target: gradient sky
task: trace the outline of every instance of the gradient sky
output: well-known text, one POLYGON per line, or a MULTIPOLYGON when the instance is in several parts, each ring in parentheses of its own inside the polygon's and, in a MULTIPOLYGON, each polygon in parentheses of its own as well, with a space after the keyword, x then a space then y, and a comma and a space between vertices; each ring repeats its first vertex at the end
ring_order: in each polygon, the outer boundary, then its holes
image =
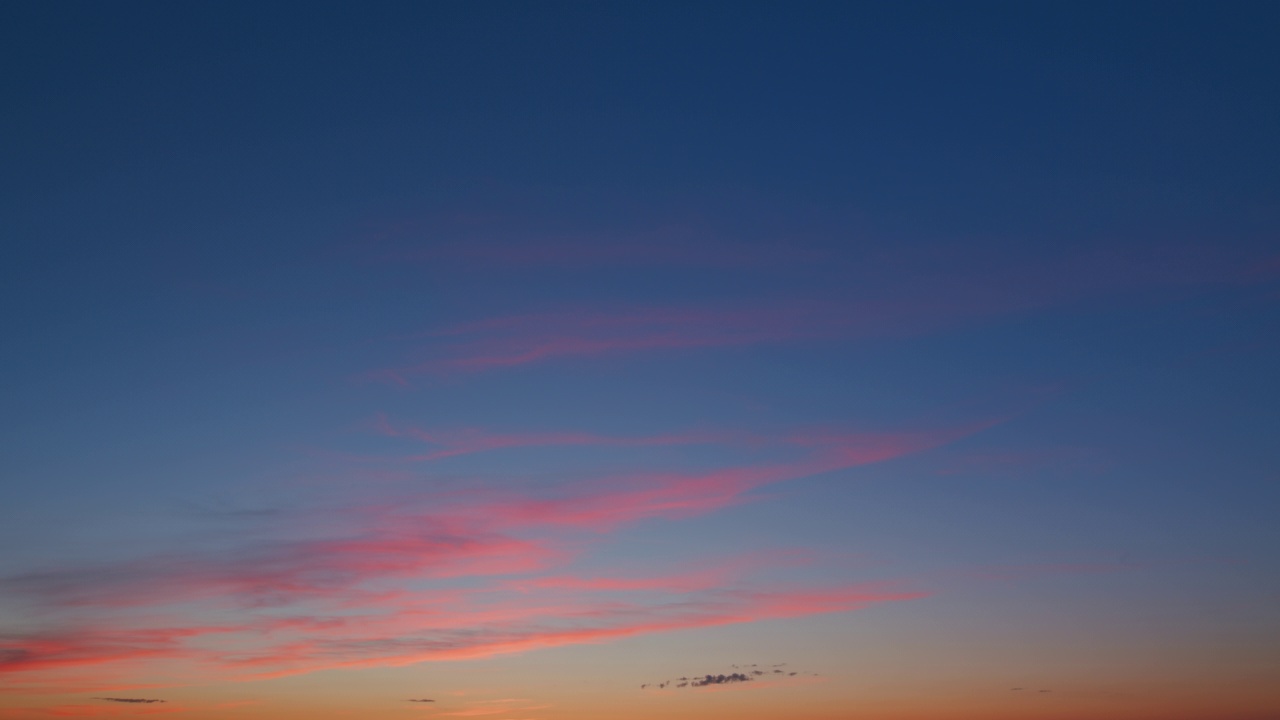
POLYGON ((1278 3, 709 3, 689 2, 179 3, 11 2, 0 5, 0 312, 0 717, 21 720, 73 716, 280 719, 683 720, 1259 720, 1280 718, 1280 62, 1278 3))

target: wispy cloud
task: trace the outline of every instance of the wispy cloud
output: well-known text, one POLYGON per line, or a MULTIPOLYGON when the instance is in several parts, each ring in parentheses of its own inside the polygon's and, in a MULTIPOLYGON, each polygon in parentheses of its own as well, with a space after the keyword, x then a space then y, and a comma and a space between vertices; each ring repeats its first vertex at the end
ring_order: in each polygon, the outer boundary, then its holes
POLYGON ((76 627, 27 633, 13 633, 0 637, 0 673, 40 671, 82 666, 177 657, 185 656, 190 641, 212 634, 232 632, 237 628, 222 626, 183 626, 125 629, 104 629, 76 627))
POLYGON ((831 588, 724 589, 698 594, 684 594, 658 602, 630 602, 617 598, 553 605, 541 614, 533 613, 521 623, 484 623, 463 611, 449 622, 462 624, 465 629, 431 628, 423 619, 397 615, 392 621, 353 622, 339 632, 267 648, 232 663, 261 676, 275 676, 326 668, 402 665, 426 661, 477 658, 573 644, 596 643, 645 634, 853 610, 873 604, 921 598, 924 593, 883 586, 848 586, 831 588))
MULTIPOLYGON (((911 336, 978 320, 1015 315, 1117 294, 1212 284, 1242 285, 1268 281, 1275 276, 1276 258, 1247 252, 1234 253, 1207 246, 1163 246, 1120 253, 1111 248, 1084 250, 1063 256, 1025 255, 1009 247, 974 248, 963 251, 922 248, 844 269, 845 289, 818 292, 781 301, 742 301, 734 305, 569 309, 540 313, 501 316, 447 326, 421 336, 417 353, 423 360, 374 370, 367 377, 405 384, 422 375, 468 374, 560 360, 618 357, 661 351, 743 347, 822 340, 857 340, 911 336)), ((546 252, 547 258, 574 253, 546 252)))
POLYGON ((578 593, 601 592, 650 592, 687 593, 727 586, 750 572, 772 567, 793 567, 810 564, 813 558, 810 553, 799 551, 745 554, 736 558, 718 559, 713 563, 700 563, 698 568, 682 572, 662 575, 584 576, 561 574, 516 579, 503 582, 506 587, 524 592, 535 591, 562 591, 578 593))
MULTIPOLYGON (((58 668, 166 663, 169 672, 181 666, 227 677, 261 677, 291 674, 329 668, 399 665, 426 661, 485 657, 573 644, 596 643, 644 634, 852 610, 872 604, 920 598, 923 593, 887 585, 852 585, 820 588, 770 585, 716 575, 713 581, 635 583, 634 579, 581 578, 563 574, 546 583, 532 582, 515 589, 499 579, 480 583, 465 591, 400 589, 378 595, 340 590, 282 607, 237 610, 237 624, 216 627, 139 630, 76 629, 6 638, 0 672, 15 677, 58 668), (641 588, 647 592, 643 599, 632 594, 641 588)), ((140 597, 136 603, 163 616, 182 612, 182 607, 140 597)), ((126 615, 107 613, 98 622, 126 622, 126 615)), ((218 603, 202 609, 216 610, 218 603)))
POLYGON ((851 431, 843 428, 815 427, 768 434, 709 430, 700 430, 637 436, 611 436, 578 431, 540 432, 496 432, 481 428, 447 429, 426 429, 414 426, 393 424, 385 415, 379 415, 373 424, 377 431, 389 437, 408 438, 435 448, 428 452, 396 456, 395 461, 422 462, 491 451, 530 448, 591 446, 621 448, 643 448, 697 445, 721 445, 752 449, 785 447, 802 448, 839 454, 855 462, 876 462, 937 445, 978 429, 974 427, 887 432, 851 431))
POLYGON ((837 308, 796 305, 725 310, 698 308, 644 308, 614 312, 573 310, 555 313, 502 317, 446 328, 425 338, 436 357, 426 362, 376 371, 373 376, 405 383, 414 375, 475 372, 566 358, 629 354, 643 351, 746 346, 792 339, 827 337, 852 324, 868 325, 870 320, 837 308))
POLYGON ((234 598, 248 606, 272 607, 345 592, 371 581, 404 578, 440 578, 495 575, 534 571, 549 565, 557 551, 542 542, 503 535, 456 518, 419 515, 397 527, 363 527, 344 537, 259 543, 230 553, 193 553, 154 557, 126 564, 71 570, 50 570, 0 579, 0 588, 14 594, 31 595, 66 606, 128 607, 143 604, 191 602, 215 598, 234 598))
POLYGON ((190 708, 176 705, 166 705, 162 706, 146 705, 138 707, 132 707, 64 704, 30 709, 24 717, 34 718, 41 717, 131 717, 166 714, 176 714, 189 712, 190 708))
POLYGON ((557 360, 632 355, 640 352, 744 347, 787 342, 904 336, 966 318, 990 314, 1005 301, 981 296, 963 299, 922 296, 902 298, 894 302, 859 300, 756 303, 730 308, 700 307, 647 307, 609 311, 572 309, 558 312, 497 317, 448 327, 422 336, 420 342, 430 359, 414 364, 377 370, 369 376, 406 384, 415 376, 472 373, 557 360))
MULTIPOLYGON (((45 569, 0 579, 0 591, 66 617, 54 628, 0 637, 0 674, 39 680, 42 673, 70 669, 88 671, 164 664, 164 672, 236 677, 265 677, 332 668, 377 666, 490 656, 574 644, 606 642, 636 635, 843 611, 923 596, 918 590, 883 584, 800 586, 754 580, 760 570, 779 565, 777 556, 756 555, 664 573, 583 574, 574 570, 574 560, 618 529, 648 520, 689 518, 742 502, 750 490, 776 483, 886 460, 946 443, 990 425, 982 422, 933 430, 875 433, 819 429, 781 433, 769 440, 725 433, 713 437, 750 450, 763 441, 785 458, 706 470, 632 473, 536 489, 501 486, 406 496, 392 502, 349 509, 301 524, 302 537, 252 541, 220 552, 178 552, 96 567, 45 569), (220 622, 195 622, 194 618, 223 618, 220 622)), ((581 434, 512 434, 533 443, 583 443, 581 434)), ((469 448, 510 446, 482 433, 465 434, 469 448)), ((645 445, 682 441, 689 436, 673 435, 645 445)), ((607 442, 589 434, 585 442, 607 442)), ((281 522, 275 515, 257 521, 281 522)))

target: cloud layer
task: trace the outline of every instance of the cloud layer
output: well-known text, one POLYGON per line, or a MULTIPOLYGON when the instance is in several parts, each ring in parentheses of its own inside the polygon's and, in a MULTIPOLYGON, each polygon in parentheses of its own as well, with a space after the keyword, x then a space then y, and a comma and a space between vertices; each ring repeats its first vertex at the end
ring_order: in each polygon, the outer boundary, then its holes
MULTIPOLYGON (((46 626, 0 637, 0 672, 17 684, 43 682, 69 672, 105 683, 123 668, 133 677, 269 677, 331 668, 400 665, 425 661, 483 657, 572 644, 597 643, 643 634, 844 611, 923 596, 919 591, 884 583, 801 585, 759 581, 755 576, 778 563, 778 556, 747 556, 660 573, 583 574, 575 563, 619 530, 643 521, 690 518, 734 505, 761 486, 890 459, 945 443, 986 426, 981 423, 963 427, 895 433, 856 433, 827 430, 784 433, 769 442, 784 458, 707 470, 639 473, 566 483, 538 490, 501 484, 445 493, 427 493, 317 516, 289 532, 215 551, 178 551, 106 565, 41 569, 0 579, 0 592, 43 608, 50 621, 46 626)), ((479 431, 433 433, 392 429, 386 432, 441 446, 447 454, 552 444, 611 443, 617 440, 581 433, 492 434, 479 431)), ((728 432, 624 440, 642 446, 711 441, 745 448, 765 441, 728 432)))

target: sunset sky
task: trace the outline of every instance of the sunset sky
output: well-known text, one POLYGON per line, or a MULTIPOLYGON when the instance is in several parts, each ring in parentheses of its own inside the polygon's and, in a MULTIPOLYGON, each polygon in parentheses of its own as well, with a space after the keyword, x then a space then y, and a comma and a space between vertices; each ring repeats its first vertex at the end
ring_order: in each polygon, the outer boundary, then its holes
POLYGON ((0 329, 0 719, 166 716, 194 720, 651 720, 1275 720, 1280 714, 1280 3, 250 2, 11 2, 0 3, 0 329))

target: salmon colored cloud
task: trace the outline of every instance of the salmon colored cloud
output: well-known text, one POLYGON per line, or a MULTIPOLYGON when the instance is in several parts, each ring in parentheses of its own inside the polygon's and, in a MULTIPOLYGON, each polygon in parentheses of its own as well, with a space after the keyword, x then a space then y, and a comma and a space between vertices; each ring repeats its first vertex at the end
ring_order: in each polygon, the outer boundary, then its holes
POLYGON ((157 706, 129 707, 77 704, 65 704, 41 708, 35 708, 28 711, 34 716, 73 717, 125 717, 146 716, 164 714, 173 714, 189 712, 190 708, 175 705, 157 706))
MULTIPOLYGON (((567 483, 538 490, 493 487, 418 495, 311 519, 300 528, 303 537, 251 541, 221 552, 177 552, 100 567, 51 569, 0 579, 0 589, 67 618, 57 629, 13 634, 0 639, 0 674, 26 682, 50 681, 49 671, 100 672, 104 679, 163 660, 167 675, 236 678, 288 675, 330 668, 365 667, 492 656, 574 644, 606 642, 636 635, 854 610, 871 604, 921 598, 921 593, 896 587, 865 585, 820 588, 763 583, 752 579, 780 558, 766 554, 657 574, 585 575, 574 570, 574 561, 623 527, 652 519, 683 520, 745 501, 750 490, 776 483, 891 459, 949 442, 991 424, 977 423, 938 430, 876 433, 820 429, 782 433, 770 439, 720 433, 716 438, 754 453, 762 443, 786 458, 695 472, 646 472, 567 483)), ((556 433, 521 435, 532 443, 597 442, 597 437, 556 433)), ((474 446, 505 446, 477 433, 474 446)))
POLYGON ((464 634, 454 635, 405 626, 393 633, 336 639, 314 639, 271 648, 233 664, 243 667, 276 667, 253 673, 250 677, 276 677, 324 669, 407 665, 421 662, 480 658, 576 644, 592 644, 645 634, 856 610, 873 604, 922 598, 926 593, 876 586, 850 586, 839 588, 718 591, 692 598, 682 597, 678 603, 632 604, 615 600, 588 607, 573 616, 559 611, 538 621, 516 625, 470 626, 464 634))
POLYGON ((0 639, 0 673, 23 672, 183 656, 190 640, 209 635, 234 631, 234 627, 218 626, 117 629, 74 628, 13 635, 0 639))
POLYGON ((104 607, 235 599, 248 606, 281 606, 308 598, 340 596, 372 581, 402 578, 442 578, 531 572, 551 565, 558 552, 544 542, 505 535, 462 518, 437 515, 419 515, 397 527, 375 526, 356 528, 342 537, 261 543, 232 553, 168 555, 103 568, 33 573, 4 579, 1 584, 12 592, 32 594, 67 606, 104 607))

